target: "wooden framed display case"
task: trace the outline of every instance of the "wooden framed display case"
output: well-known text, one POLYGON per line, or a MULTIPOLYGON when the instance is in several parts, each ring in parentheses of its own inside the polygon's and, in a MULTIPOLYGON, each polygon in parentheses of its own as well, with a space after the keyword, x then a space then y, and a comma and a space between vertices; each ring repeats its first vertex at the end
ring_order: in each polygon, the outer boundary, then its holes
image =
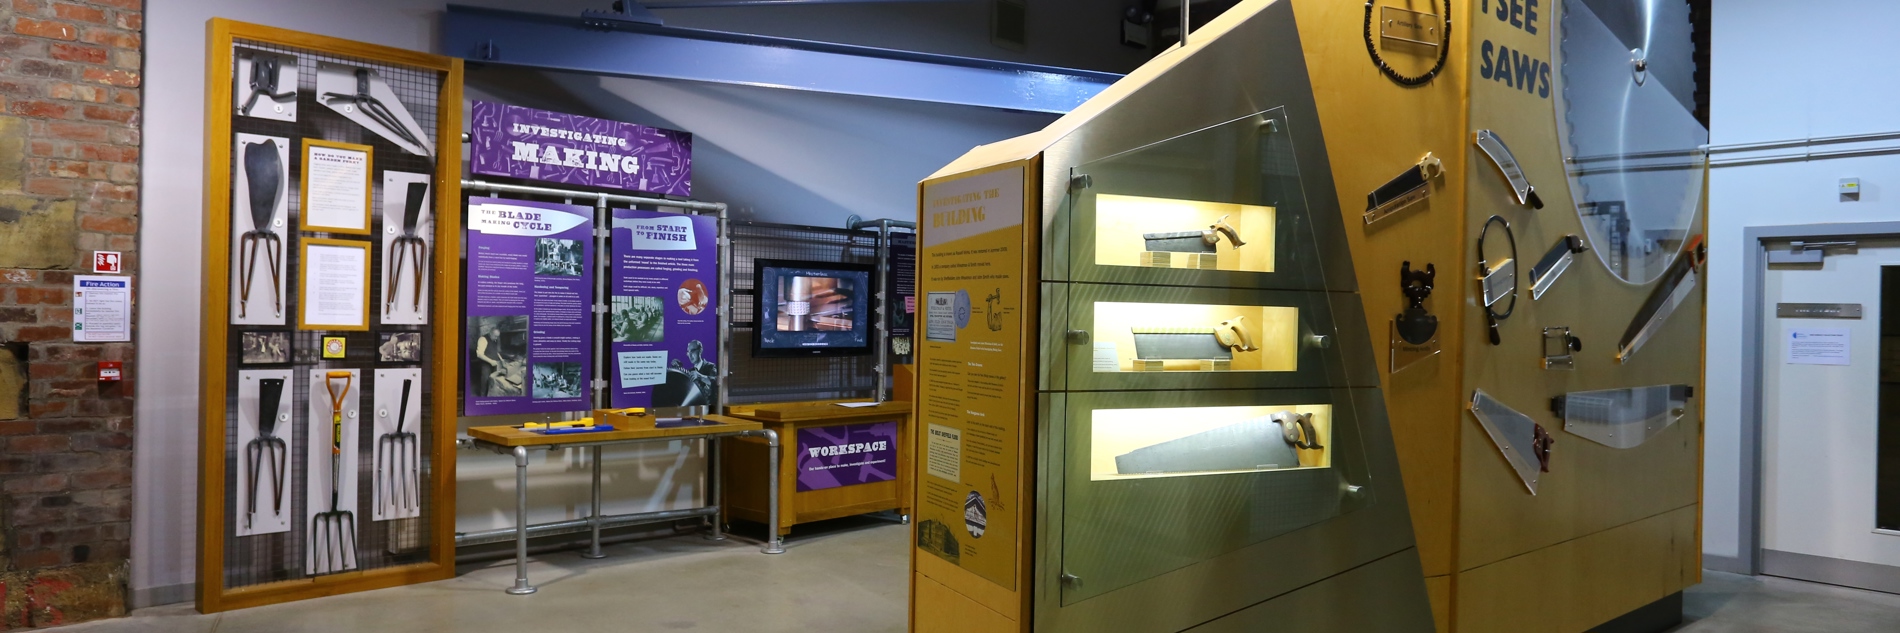
POLYGON ((912 631, 1163 631, 1322 627, 1343 630, 1584 631, 1670 597, 1699 580, 1701 305, 1702 162, 1694 120, 1673 109, 1675 72, 1633 78, 1627 49, 1609 56, 1602 24, 1578 1, 1500 18, 1472 2, 1245 0, 1043 131, 975 149, 921 183, 916 489, 912 631), (1625 132, 1620 144, 1595 140, 1617 113, 1579 105, 1626 82, 1640 111, 1676 127, 1625 132))
MULTIPOLYGON (((797 524, 889 510, 908 517, 912 507, 912 405, 909 401, 894 400, 863 407, 839 407, 839 401, 809 401, 728 406, 727 416, 757 422, 778 434, 780 458, 778 533, 785 536, 797 524)), ((755 438, 736 438, 722 443, 720 461, 727 516, 767 524, 768 491, 764 489, 767 443, 755 438)))
POLYGON ((435 336, 429 325, 459 322, 461 60, 222 19, 207 23, 203 301, 201 362, 197 608, 213 612, 449 578, 454 573, 454 427, 458 381, 456 336, 435 336), (301 142, 370 152, 361 168, 370 178, 369 227, 346 230, 300 223, 306 167, 301 142), (339 269, 366 268, 363 275, 332 275, 310 289, 302 282, 304 245, 341 244, 370 258, 339 269), (303 303, 328 301, 367 314, 367 326, 301 330, 303 303), (422 352, 380 357, 378 340, 420 345, 422 352), (403 194, 385 190, 385 174, 420 183, 403 194), (390 273, 392 252, 415 264, 390 273))

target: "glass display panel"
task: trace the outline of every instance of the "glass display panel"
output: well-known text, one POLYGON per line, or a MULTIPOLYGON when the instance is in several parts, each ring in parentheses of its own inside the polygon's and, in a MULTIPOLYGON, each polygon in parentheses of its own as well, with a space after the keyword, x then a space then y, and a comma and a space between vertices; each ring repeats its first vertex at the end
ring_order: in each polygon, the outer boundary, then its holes
POLYGON ((1099 302, 1094 304, 1094 372, 1154 371, 1297 371, 1298 365, 1299 309, 1294 307, 1156 303, 1099 302))
POLYGON ((1085 281, 1256 288, 1315 289, 1322 288, 1318 258, 1306 212, 1289 125, 1283 109, 1276 108, 1079 165, 1071 173, 1076 178, 1066 201, 1071 237, 1068 247, 1074 280, 1085 281))
POLYGON ((1100 596, 1367 507, 1373 500, 1350 391, 1334 389, 1287 389, 1152 393, 1071 394, 1058 433, 1063 471, 1060 517, 1062 572, 1078 579, 1061 585, 1064 605, 1100 596), (1281 420, 1307 418, 1294 441, 1315 448, 1288 445, 1281 420))
POLYGON ((1317 405, 1095 410, 1092 414, 1090 477, 1092 481, 1227 474, 1232 473, 1330 467, 1331 405, 1317 405))

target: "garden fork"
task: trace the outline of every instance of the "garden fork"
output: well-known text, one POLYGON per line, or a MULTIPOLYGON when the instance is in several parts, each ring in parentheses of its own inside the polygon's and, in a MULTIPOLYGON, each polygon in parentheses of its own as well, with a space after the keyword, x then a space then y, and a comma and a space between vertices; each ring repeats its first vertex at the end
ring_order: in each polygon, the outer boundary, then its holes
POLYGON ((268 262, 276 316, 282 316, 282 298, 279 290, 281 265, 282 239, 271 227, 284 175, 281 158, 273 139, 261 143, 246 143, 244 149, 244 169, 248 185, 253 229, 242 234, 240 244, 240 259, 244 262, 240 271, 240 318, 246 315, 257 255, 260 249, 268 251, 268 262))
POLYGON ((288 448, 284 439, 273 436, 285 380, 280 378, 266 378, 259 381, 258 410, 256 416, 258 435, 247 444, 247 467, 251 473, 249 509, 246 519, 247 527, 253 525, 256 512, 259 476, 263 467, 268 464, 272 469, 273 497, 273 516, 281 515, 286 462, 288 448))
POLYGON ((294 89, 278 93, 280 59, 273 55, 260 55, 253 59, 249 81, 250 95, 239 111, 240 115, 249 116, 252 109, 260 98, 268 98, 275 102, 296 98, 298 92, 294 89))
POLYGON ((411 394, 412 380, 404 379, 402 385, 395 432, 382 435, 378 440, 377 472, 382 483, 377 488, 382 492, 385 507, 393 507, 395 514, 400 516, 419 509, 419 495, 417 490, 418 460, 414 452, 420 446, 416 433, 406 431, 406 413, 411 394))
POLYGON ((340 508, 341 475, 343 467, 343 406, 354 376, 349 371, 331 371, 325 374, 324 383, 332 404, 332 431, 331 496, 330 510, 313 515, 311 531, 317 573, 342 571, 352 567, 352 553, 356 550, 354 512, 340 508), (342 381, 339 389, 337 379, 342 381))
POLYGON ((331 92, 321 95, 326 102, 333 100, 343 101, 360 107, 366 116, 386 128, 406 142, 417 147, 426 147, 384 103, 371 94, 371 77, 369 69, 357 68, 354 74, 356 82, 356 94, 346 94, 331 92))
POLYGON ((408 184, 401 234, 392 240, 390 257, 386 260, 390 268, 387 283, 385 313, 389 313, 393 308, 405 263, 412 264, 414 272, 413 297, 413 309, 419 312, 422 296, 422 276, 425 269, 426 254, 428 246, 425 240, 416 233, 420 213, 428 188, 428 183, 417 182, 408 184))

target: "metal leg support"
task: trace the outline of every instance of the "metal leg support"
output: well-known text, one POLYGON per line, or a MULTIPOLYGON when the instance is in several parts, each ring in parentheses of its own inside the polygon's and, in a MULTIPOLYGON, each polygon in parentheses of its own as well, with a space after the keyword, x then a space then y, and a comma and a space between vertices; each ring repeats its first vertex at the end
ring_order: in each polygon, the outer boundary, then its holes
POLYGON ((767 554, 784 554, 783 539, 779 531, 779 503, 781 478, 780 467, 780 438, 775 431, 768 429, 761 431, 769 446, 768 468, 769 476, 767 517, 768 519, 766 544, 762 551, 767 554))
POLYGON ((581 554, 582 558, 593 559, 600 559, 606 556, 601 550, 602 508, 602 464, 603 446, 592 446, 591 457, 592 466, 591 513, 589 520, 591 535, 591 544, 588 552, 581 554))
POLYGON ((708 463, 710 470, 708 476, 709 484, 706 494, 707 504, 720 506, 721 512, 710 515, 711 529, 706 538, 715 541, 725 540, 723 511, 724 505, 721 472, 723 468, 720 451, 721 447, 720 437, 708 438, 708 463))
POLYGON ((507 594, 522 595, 535 593, 538 589, 528 583, 527 575, 528 523, 526 506, 527 502, 527 486, 528 448, 518 446, 513 449, 517 468, 516 483, 517 487, 516 496, 516 576, 514 586, 506 590, 507 594))

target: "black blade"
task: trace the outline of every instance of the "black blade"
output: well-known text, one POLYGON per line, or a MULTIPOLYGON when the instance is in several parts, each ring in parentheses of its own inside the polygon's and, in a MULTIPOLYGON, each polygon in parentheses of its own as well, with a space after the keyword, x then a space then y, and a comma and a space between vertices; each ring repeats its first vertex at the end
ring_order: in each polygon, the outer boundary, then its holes
POLYGON ((398 410, 398 425, 397 432, 402 433, 405 427, 407 406, 410 398, 412 381, 408 379, 403 379, 402 384, 400 402, 400 406, 398 410))
POLYGON ((274 140, 267 140, 262 143, 248 143, 244 149, 244 168, 250 196, 250 207, 253 218, 253 229, 268 230, 273 216, 284 178, 284 168, 274 140))
POLYGON ((429 187, 428 183, 422 182, 408 183, 403 220, 403 237, 415 236, 421 209, 429 187))
POLYGON ((257 416, 259 435, 265 437, 273 436, 274 427, 277 421, 277 413, 285 383, 285 379, 277 378, 268 378, 259 380, 259 408, 257 416))

